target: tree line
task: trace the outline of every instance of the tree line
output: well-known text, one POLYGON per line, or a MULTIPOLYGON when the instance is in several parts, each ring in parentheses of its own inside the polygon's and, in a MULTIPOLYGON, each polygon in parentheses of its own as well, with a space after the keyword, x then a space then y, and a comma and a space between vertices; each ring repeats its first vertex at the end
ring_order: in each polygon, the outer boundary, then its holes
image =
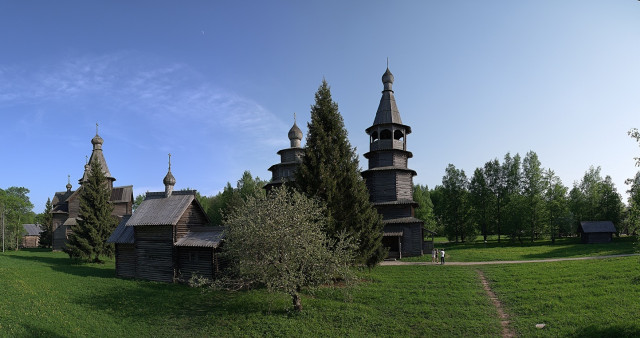
POLYGON ((626 180, 630 187, 629 207, 625 206, 610 176, 603 177, 600 167, 590 167, 580 181, 576 181, 570 190, 551 168, 544 169, 535 151, 529 151, 525 156, 506 154, 501 162, 496 158, 475 169, 470 179, 463 170, 449 164, 442 179, 442 183, 431 190, 423 186, 414 186, 414 198, 419 205, 415 216, 425 220, 426 228, 457 242, 473 241, 479 235, 486 241, 489 235, 497 236, 498 243, 506 237, 512 241, 536 240, 542 238, 549 238, 554 242, 557 237, 575 235, 580 221, 612 221, 620 232, 636 234, 640 217, 640 172, 634 179, 626 180))

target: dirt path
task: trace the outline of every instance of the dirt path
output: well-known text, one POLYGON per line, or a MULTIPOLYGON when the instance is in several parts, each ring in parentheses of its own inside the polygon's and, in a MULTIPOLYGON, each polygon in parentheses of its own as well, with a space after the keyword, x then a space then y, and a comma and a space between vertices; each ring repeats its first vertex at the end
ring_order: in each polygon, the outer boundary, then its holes
POLYGON ((507 338, 516 337, 515 331, 510 327, 510 323, 509 316, 504 310, 502 304, 493 291, 492 291, 486 278, 481 270, 476 270, 480 279, 484 289, 492 303, 496 309, 498 313, 501 322, 502 330, 502 337, 507 338))
MULTIPOLYGON (((475 265, 508 264, 533 263, 562 261, 581 260, 603 259, 610 258, 622 257, 635 256, 639 256, 640 254, 622 254, 618 255, 595 256, 585 257, 559 258, 532 260, 495 261, 467 262, 446 262, 445 265, 454 265, 458 266, 475 265)), ((385 261, 379 264, 385 266, 414 265, 440 265, 438 264, 430 262, 416 262, 394 261, 385 261)))

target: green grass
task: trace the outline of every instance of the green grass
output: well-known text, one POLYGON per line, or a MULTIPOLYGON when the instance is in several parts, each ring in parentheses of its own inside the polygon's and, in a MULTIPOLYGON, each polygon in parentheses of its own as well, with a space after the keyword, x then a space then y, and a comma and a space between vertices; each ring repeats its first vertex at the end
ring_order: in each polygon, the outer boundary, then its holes
POLYGON ((183 285, 169 284, 114 278, 114 267, 112 259, 103 265, 89 264, 73 265, 65 254, 34 250, 0 254, 0 337, 133 336, 396 336, 456 337, 461 336, 499 336, 501 331, 496 311, 481 286, 476 269, 484 271, 498 297, 502 300, 519 335, 527 336, 543 335, 554 336, 640 336, 640 258, 632 257, 586 261, 484 266, 385 266, 361 272, 362 282, 350 288, 325 288, 303 295, 304 310, 301 314, 290 312, 290 297, 258 290, 231 293, 189 288, 183 285), (537 323, 546 323, 546 329, 536 330, 533 326, 537 323))
MULTIPOLYGON (((458 262, 494 261, 517 260, 532 260, 552 258, 597 256, 635 253, 637 239, 633 237, 615 237, 611 243, 595 244, 581 244, 579 238, 567 238, 557 239, 555 244, 551 244, 551 240, 542 240, 533 242, 513 243, 507 239, 499 243, 494 238, 485 244, 481 241, 476 241, 472 243, 435 243, 436 248, 445 248, 447 261, 458 262)), ((430 253, 421 257, 409 257, 401 259, 405 261, 431 261, 430 253)))
POLYGON ((512 317, 514 327, 521 336, 621 337, 640 337, 640 260, 637 256, 599 260, 507 265, 482 266, 482 270, 490 281, 491 287, 512 317), (547 326, 540 331, 534 327, 539 323, 543 323, 547 326))
POLYGON ((113 260, 103 265, 72 265, 65 254, 33 250, 0 254, 0 336, 44 336, 48 337, 69 336, 359 336, 449 336, 454 335, 495 336, 499 330, 495 312, 478 286, 478 280, 473 270, 462 267, 447 267, 446 274, 441 270, 416 266, 400 267, 379 267, 370 272, 362 272, 363 281, 349 290, 337 288, 323 288, 311 294, 307 292, 303 297, 304 311, 300 314, 290 312, 290 299, 287 295, 268 294, 263 289, 233 293, 205 291, 180 285, 121 279, 114 278, 113 260))

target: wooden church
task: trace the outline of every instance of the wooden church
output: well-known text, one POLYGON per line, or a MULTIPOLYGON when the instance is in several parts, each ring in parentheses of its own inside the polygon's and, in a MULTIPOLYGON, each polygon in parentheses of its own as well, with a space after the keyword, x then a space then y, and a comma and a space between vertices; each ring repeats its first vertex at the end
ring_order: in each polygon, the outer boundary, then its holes
POLYGON ((294 117, 294 123, 288 133, 288 137, 290 141, 290 147, 288 148, 282 149, 277 152, 281 159, 280 163, 272 165, 268 170, 272 172, 272 177, 269 183, 264 187, 268 192, 272 189, 281 185, 288 181, 293 181, 295 172, 298 166, 302 161, 304 154, 304 150, 301 146, 301 141, 303 137, 303 133, 297 125, 294 117))
POLYGON ((91 155, 84 168, 83 178, 79 179, 80 188, 74 191, 68 176, 68 182, 66 186, 66 191, 56 192, 52 201, 52 208, 53 250, 62 250, 65 246, 71 233, 71 226, 77 224, 77 219, 79 212, 79 199, 82 189, 82 184, 87 180, 91 167, 92 163, 97 162, 108 180, 109 187, 111 191, 110 201, 114 207, 112 215, 121 218, 126 215, 131 215, 134 198, 133 197, 133 185, 114 187, 113 183, 116 179, 111 174, 104 156, 102 148, 104 141, 99 135, 96 128, 96 135, 91 141, 93 147, 91 155))
MULTIPOLYGON (((392 86, 394 78, 388 67, 382 78, 383 86, 382 97, 372 126, 366 129, 370 142, 370 149, 364 156, 368 161, 368 169, 362 173, 370 194, 370 200, 379 213, 383 216, 384 229, 383 240, 383 245, 389 249, 389 257, 400 258, 404 256, 417 256, 423 254, 423 221, 415 217, 414 209, 418 205, 413 199, 413 177, 417 172, 408 168, 408 159, 412 157, 412 153, 407 150, 407 135, 411 133, 411 127, 403 124, 396 103, 392 86)), ((272 174, 272 179, 264 188, 268 190, 288 180, 292 180, 296 168, 302 160, 304 152, 300 145, 302 133, 295 122, 288 135, 291 142, 291 147, 277 151, 281 158, 281 162, 270 167, 272 174)))
POLYGON ((408 168, 408 159, 412 157, 412 153, 407 150, 407 135, 411 133, 411 127, 402 123, 392 88, 394 77, 387 67, 382 77, 383 87, 382 95, 373 124, 365 131, 369 135, 370 147, 369 151, 363 155, 368 159, 368 169, 362 173, 370 194, 370 200, 378 211, 383 217, 384 228, 383 245, 388 248, 390 257, 401 258, 405 256, 415 256, 423 254, 424 222, 415 217, 414 209, 418 205, 413 199, 413 178, 417 172, 408 168))
POLYGON ((154 281, 164 282, 187 281, 194 275, 213 279, 219 271, 218 250, 224 235, 222 227, 209 226, 210 222, 204 210, 196 198, 196 191, 172 191, 176 181, 171 171, 171 165, 169 161, 169 171, 163 180, 165 192, 147 192, 144 200, 132 215, 123 219, 107 241, 116 245, 116 275, 120 277, 137 278, 154 281))

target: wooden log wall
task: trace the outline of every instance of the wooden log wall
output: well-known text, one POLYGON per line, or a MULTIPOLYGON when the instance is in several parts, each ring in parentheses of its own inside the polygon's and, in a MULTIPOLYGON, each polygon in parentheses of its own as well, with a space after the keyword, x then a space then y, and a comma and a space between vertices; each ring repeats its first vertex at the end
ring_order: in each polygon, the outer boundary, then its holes
POLYGON ((68 203, 68 217, 77 217, 79 213, 79 195, 81 194, 74 194, 69 198, 68 203))
POLYGON ((116 254, 116 276, 126 278, 132 278, 136 276, 136 255, 135 248, 134 244, 115 244, 116 254))
POLYGON ((178 265, 177 269, 178 273, 178 278, 183 281, 187 281, 195 274, 202 277, 213 279, 214 275, 214 261, 213 248, 181 247, 177 247, 177 259, 178 265))
POLYGON ((148 280, 173 283, 175 273, 174 269, 173 246, 173 226, 137 226, 134 228, 136 241, 135 247, 136 253, 136 277, 148 280))
POLYGON ((381 202, 396 201, 396 190, 395 171, 376 171, 369 173, 366 179, 366 184, 370 193, 372 202, 381 202))
POLYGON ((413 207, 408 204, 403 205, 378 206, 377 207, 378 212, 383 215, 383 220, 409 217, 413 217, 413 207))
POLYGON ((207 225, 207 219, 202 209, 198 207, 195 201, 193 201, 186 210, 181 217, 178 222, 175 229, 175 241, 176 241, 185 236, 189 231, 190 227, 195 226, 202 226, 207 225))
POLYGON ((397 172, 396 181, 397 199, 413 199, 412 192, 413 194, 413 179, 412 181, 413 175, 409 172, 397 172))

